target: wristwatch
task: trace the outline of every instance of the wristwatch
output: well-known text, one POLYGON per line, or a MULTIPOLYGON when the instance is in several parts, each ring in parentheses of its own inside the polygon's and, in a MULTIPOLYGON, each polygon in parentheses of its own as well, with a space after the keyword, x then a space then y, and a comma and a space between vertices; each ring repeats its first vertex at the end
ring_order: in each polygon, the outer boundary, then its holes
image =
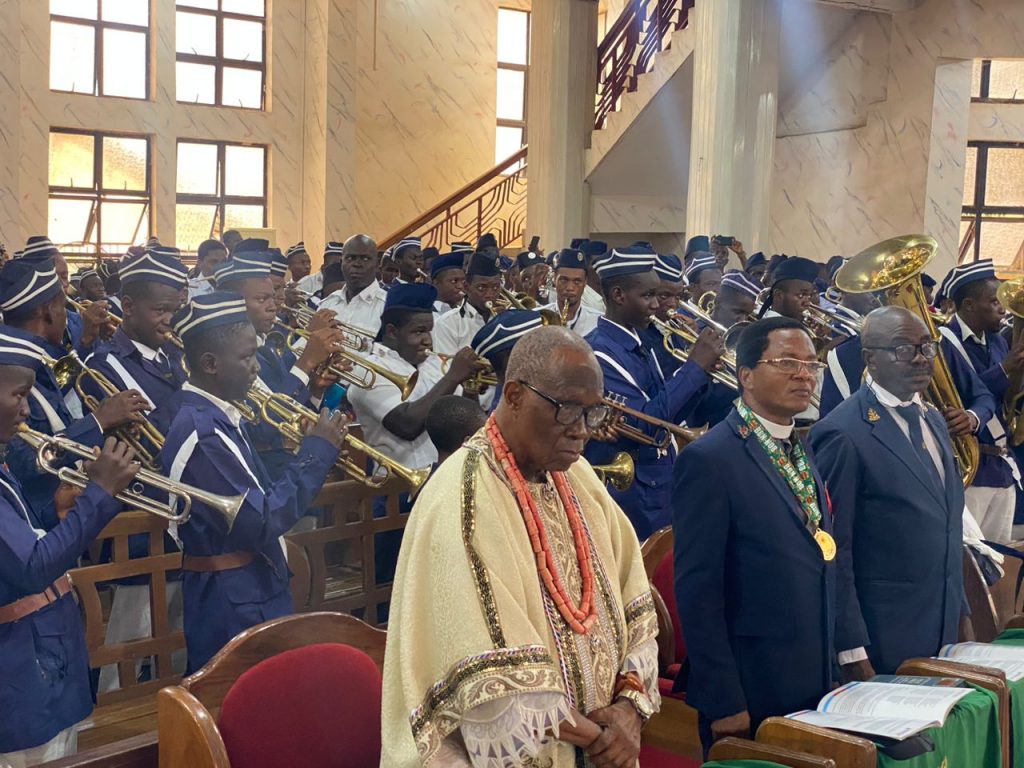
POLYGON ((640 717, 643 723, 646 723, 655 712, 655 708, 647 694, 628 688, 619 692, 616 699, 624 699, 629 701, 633 706, 640 717))

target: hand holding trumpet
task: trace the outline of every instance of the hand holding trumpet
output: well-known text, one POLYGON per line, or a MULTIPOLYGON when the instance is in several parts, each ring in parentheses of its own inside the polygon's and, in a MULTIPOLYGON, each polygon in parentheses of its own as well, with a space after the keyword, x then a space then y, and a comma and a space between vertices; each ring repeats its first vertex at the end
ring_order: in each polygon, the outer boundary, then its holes
POLYGON ((95 459, 85 463, 85 472, 90 481, 102 488, 108 495, 115 497, 127 489, 134 480, 141 468, 141 464, 135 460, 135 451, 126 443, 108 436, 102 449, 96 449, 97 455, 95 459))

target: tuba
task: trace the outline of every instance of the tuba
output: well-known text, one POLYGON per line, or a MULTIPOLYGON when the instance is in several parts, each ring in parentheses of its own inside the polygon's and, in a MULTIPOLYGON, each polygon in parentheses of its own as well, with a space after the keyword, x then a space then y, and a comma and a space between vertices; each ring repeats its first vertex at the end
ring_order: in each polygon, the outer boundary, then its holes
MULTIPOLYGON (((997 299, 1013 318, 1011 348, 1019 346, 1024 332, 1024 276, 1001 283, 997 291, 997 299)), ((1009 382, 1004 402, 1004 414, 1008 427, 1010 445, 1017 446, 1024 442, 1024 393, 1020 392, 1024 379, 1024 375, 1018 373, 1009 382)))
MULTIPOLYGON (((881 242, 851 258, 836 274, 835 283, 838 289, 846 293, 876 293, 882 306, 900 306, 920 316, 934 339, 937 333, 922 286, 921 274, 936 252, 937 242, 927 235, 908 235, 881 242)), ((962 402, 944 357, 940 354, 935 358, 933 376, 927 392, 927 399, 941 412, 949 408, 963 409, 962 402)), ((952 438, 954 452, 964 486, 969 486, 979 467, 980 453, 978 440, 971 435, 952 438)))
POLYGON ((628 490, 633 484, 635 476, 635 464, 630 454, 626 452, 620 452, 613 458, 612 462, 606 465, 596 465, 592 467, 601 480, 615 489, 621 492, 628 490))

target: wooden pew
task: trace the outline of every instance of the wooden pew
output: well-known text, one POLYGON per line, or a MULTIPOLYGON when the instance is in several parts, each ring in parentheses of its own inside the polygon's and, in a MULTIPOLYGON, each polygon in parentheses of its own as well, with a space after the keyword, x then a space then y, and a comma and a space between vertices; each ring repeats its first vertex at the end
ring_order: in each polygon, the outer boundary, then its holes
MULTIPOLYGON (((112 540, 112 562, 75 568, 71 573, 83 612, 92 667, 117 663, 121 672, 122 688, 100 696, 96 709, 81 725, 78 756, 46 767, 148 768, 156 765, 156 691, 181 680, 170 665, 171 654, 184 648, 183 632, 170 630, 166 606, 167 572, 180 568, 180 553, 164 553, 165 520, 144 513, 132 512, 119 514, 101 533, 91 549, 98 552, 104 540, 112 540), (101 582, 137 574, 151 576, 150 606, 153 618, 153 637, 108 646, 104 644, 108 608, 101 582), (140 533, 150 537, 150 556, 129 561, 127 536, 140 533), (154 655, 153 680, 135 683, 135 662, 154 655)), ((379 604, 390 599, 391 584, 375 585, 373 534, 403 528, 408 516, 398 514, 398 494, 408 489, 399 479, 374 490, 352 480, 327 483, 313 506, 326 508, 320 529, 286 536, 287 559, 293 575, 290 586, 297 612, 327 610, 358 614, 377 624, 379 604), (387 517, 374 520, 371 500, 379 495, 389 495, 387 517)))
POLYGON ((288 616, 270 621, 239 634, 199 671, 181 681, 179 685, 167 687, 158 692, 159 768, 230 768, 226 750, 216 726, 216 719, 226 694, 241 675, 260 662, 284 651, 319 643, 341 643, 358 648, 371 657, 379 668, 383 668, 386 633, 352 617, 330 612, 318 612, 288 616))
POLYGON ((736 760, 757 760, 771 762, 794 768, 840 768, 833 758, 801 752, 783 747, 734 737, 726 737, 713 745, 709 753, 709 760, 719 761, 736 760))

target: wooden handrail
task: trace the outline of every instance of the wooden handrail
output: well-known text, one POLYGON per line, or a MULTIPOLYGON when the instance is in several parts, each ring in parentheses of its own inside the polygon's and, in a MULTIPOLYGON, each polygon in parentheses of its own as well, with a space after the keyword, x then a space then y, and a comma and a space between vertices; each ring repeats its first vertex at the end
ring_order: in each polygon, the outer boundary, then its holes
POLYGON ((402 238, 411 234, 416 234, 425 226, 460 203, 467 201, 477 192, 496 179, 507 174, 510 169, 527 159, 528 147, 524 145, 521 149, 500 163, 474 179, 418 217, 387 237, 378 244, 378 248, 384 250, 397 242, 402 238))
POLYGON ((618 18, 609 29, 598 47, 598 80, 595 110, 595 130, 603 127, 609 114, 617 109, 622 95, 636 89, 639 76, 652 70, 655 54, 670 47, 672 33, 688 25, 688 11, 694 6, 695 0, 629 0, 618 18))

